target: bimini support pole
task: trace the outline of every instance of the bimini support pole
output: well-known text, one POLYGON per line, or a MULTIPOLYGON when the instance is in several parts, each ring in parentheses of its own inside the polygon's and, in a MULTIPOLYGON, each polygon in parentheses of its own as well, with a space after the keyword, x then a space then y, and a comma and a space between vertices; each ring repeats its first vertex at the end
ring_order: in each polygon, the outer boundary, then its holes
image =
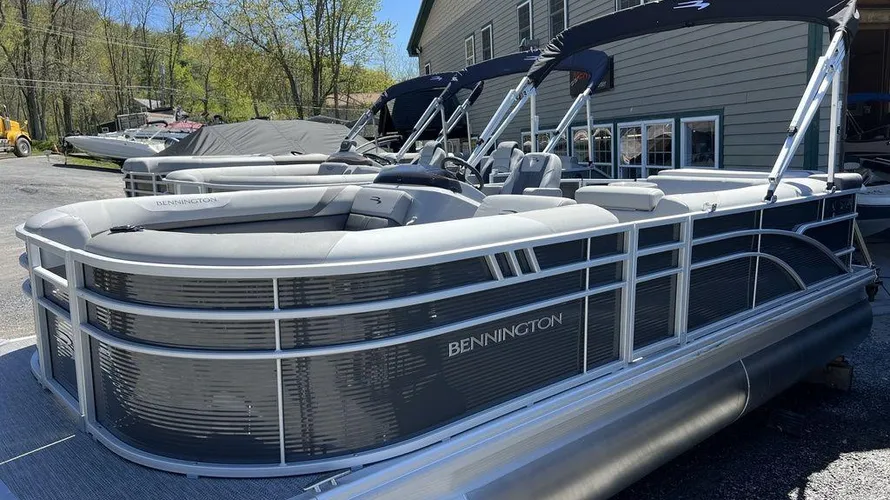
POLYGON ((510 90, 493 116, 479 136, 478 143, 467 161, 474 166, 489 152, 497 137, 496 132, 503 128, 499 126, 506 116, 508 124, 529 98, 530 94, 534 92, 534 88, 528 77, 524 77, 516 88, 510 90))
POLYGON ((419 135, 430 125, 435 117, 436 111, 438 111, 441 106, 441 99, 437 96, 428 106, 414 127, 411 133, 402 146, 396 156, 397 160, 401 160, 414 143, 419 135))
POLYGON ((594 154, 593 149, 594 141, 592 136, 593 130, 593 117, 591 107, 591 98, 589 95, 586 101, 586 126, 588 146, 588 161, 589 165, 593 165, 594 161, 594 154))
POLYGON ((784 173, 790 164, 804 138, 805 133, 819 110, 822 102, 835 76, 842 68, 846 52, 844 40, 845 32, 840 28, 835 34, 824 56, 820 57, 789 127, 788 135, 769 176, 769 185, 765 199, 767 202, 773 201, 774 195, 784 173))
POLYGON ((533 94, 530 98, 530 120, 531 148, 531 152, 538 152, 538 137, 539 133, 536 100, 536 95, 533 94))
POLYGON ((832 82, 831 112, 830 127, 829 154, 827 176, 827 189, 831 191, 835 189, 834 177, 837 170, 838 160, 838 146, 840 145, 841 131, 841 114, 843 106, 840 100, 841 71, 836 71, 833 77, 832 82))
POLYGON ((468 129, 468 140, 471 139, 469 127, 470 127, 469 116, 467 112, 469 108, 477 99, 482 92, 483 82, 479 82, 474 88, 469 97, 463 101, 459 107, 455 110, 449 118, 444 129, 436 140, 438 143, 442 143, 458 124, 462 117, 466 117, 466 121, 468 129))
POLYGON ((350 130, 345 139, 345 140, 350 141, 354 140, 358 136, 360 132, 369 121, 373 118, 373 114, 371 110, 372 109, 368 109, 353 126, 350 130))
MULTIPOLYGON (((545 153, 551 153, 555 150, 561 136, 566 133, 570 125, 585 104, 588 103, 588 119, 589 117, 589 104, 588 99, 592 92, 592 87, 587 87, 585 91, 578 95, 566 114, 564 115, 555 132, 548 142, 543 151, 545 153)), ((566 138, 568 142, 568 135, 566 138)))
POLYGON ((448 120, 445 115, 444 107, 440 106, 439 111, 440 116, 441 120, 441 124, 442 130, 441 129, 442 143, 447 154, 448 148, 448 126, 447 124, 448 120))

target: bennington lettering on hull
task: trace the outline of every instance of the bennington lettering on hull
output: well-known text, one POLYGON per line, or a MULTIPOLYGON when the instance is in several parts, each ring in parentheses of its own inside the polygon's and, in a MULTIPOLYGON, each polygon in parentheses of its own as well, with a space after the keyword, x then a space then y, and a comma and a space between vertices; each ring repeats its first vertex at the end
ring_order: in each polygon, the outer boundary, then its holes
POLYGON ((156 203, 157 206, 170 206, 191 205, 200 204, 215 203, 219 201, 219 199, 214 197, 204 197, 202 198, 187 198, 164 200, 157 200, 156 203))
POLYGON ((477 348, 483 348, 493 344, 497 344, 514 338, 545 331, 556 326, 561 326, 563 323, 563 314, 559 313, 534 320, 496 329, 491 332, 484 333, 477 336, 472 336, 448 343, 448 358, 456 356, 473 350, 477 348))

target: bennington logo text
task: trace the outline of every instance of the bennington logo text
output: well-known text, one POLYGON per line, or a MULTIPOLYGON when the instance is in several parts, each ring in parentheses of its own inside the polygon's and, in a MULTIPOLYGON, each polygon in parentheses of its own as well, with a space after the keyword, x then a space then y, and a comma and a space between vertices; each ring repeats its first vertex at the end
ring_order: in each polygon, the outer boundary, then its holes
POLYGON ((464 338, 458 341, 450 342, 448 346, 448 358, 471 351, 477 348, 486 347, 491 344, 497 344, 514 338, 547 330, 555 326, 561 326, 563 323, 563 313, 557 315, 553 315, 530 321, 516 324, 508 327, 498 328, 491 332, 464 338))
POLYGON ((179 206, 199 204, 208 203, 213 203, 219 201, 219 199, 215 197, 205 197, 201 198, 186 198, 167 200, 156 200, 156 206, 179 206))

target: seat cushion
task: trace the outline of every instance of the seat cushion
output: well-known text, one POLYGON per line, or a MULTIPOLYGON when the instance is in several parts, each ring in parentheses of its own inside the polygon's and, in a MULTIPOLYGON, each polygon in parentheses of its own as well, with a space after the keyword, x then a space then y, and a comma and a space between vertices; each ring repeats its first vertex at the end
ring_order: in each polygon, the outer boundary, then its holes
POLYGON ((501 194, 522 194, 526 188, 559 188, 562 170, 561 162, 558 156, 547 153, 530 153, 523 156, 518 168, 512 170, 502 189, 501 194))
POLYGON ((346 225, 346 230, 361 230, 404 225, 407 219, 409 210, 413 202, 413 197, 407 193, 397 190, 373 188, 362 188, 355 196, 346 225))
POLYGON ((590 186, 581 188, 576 191, 575 198, 579 203, 592 204, 608 209, 619 210, 653 211, 664 196, 664 192, 654 187, 640 187, 614 184, 606 186, 590 186))
POLYGON ((533 196, 529 195, 525 196, 509 195, 493 195, 485 198, 473 217, 483 217, 516 213, 547 209, 562 206, 575 205, 576 201, 566 198, 562 198, 546 196, 533 196))

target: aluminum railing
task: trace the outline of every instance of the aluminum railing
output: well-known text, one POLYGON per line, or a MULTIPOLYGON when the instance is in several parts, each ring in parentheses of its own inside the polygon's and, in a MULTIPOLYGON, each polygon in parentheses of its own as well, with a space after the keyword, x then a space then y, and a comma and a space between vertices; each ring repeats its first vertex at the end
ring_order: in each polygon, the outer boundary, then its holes
MULTIPOLYGON (((38 340, 36 376, 82 418, 85 429, 114 451, 131 460, 160 469, 193 474, 229 476, 269 476, 334 470, 375 462, 432 444, 568 389, 592 383, 608 375, 645 370, 649 362, 692 343, 707 343, 714 333, 785 303, 845 282, 866 280, 870 272, 851 267, 852 246, 830 249, 806 234, 817 228, 851 222, 855 216, 853 193, 671 217, 396 260, 333 264, 256 267, 232 266, 186 266, 122 261, 67 247, 18 228, 25 242, 30 280, 24 287, 33 300, 38 340), (570 360, 556 381, 517 388, 504 402, 496 397, 421 432, 338 450, 330 455, 298 456, 300 430, 294 429, 291 400, 300 384, 298 364, 429 344, 444 360, 477 349, 484 353, 485 334, 493 343, 503 326, 515 323, 551 327, 577 315, 576 368, 570 360), (102 420, 97 414, 97 392, 96 382, 119 375, 99 365, 112 350, 124 356, 147 356, 161 363, 224 363, 227 371, 237 371, 240 363, 273 362, 276 417, 267 421, 277 428, 277 460, 251 463, 220 463, 166 456, 122 439, 118 421, 102 420), (476 282, 417 294, 316 306, 282 306, 283 282, 296 278, 342 278, 348 272, 350 286, 358 287, 362 276, 468 260, 482 259, 491 276, 476 282), (222 309, 186 307, 174 302, 149 304, 112 296, 85 282, 92 269, 158 278, 164 281, 222 279, 268 283, 274 295, 269 307, 222 309), (284 347, 283 330, 293 321, 311 322, 318 318, 358 318, 361 314, 388 313, 433 304, 440 315, 450 301, 503 291, 502 306, 438 325, 430 316, 422 327, 369 338, 284 347), (219 323, 220 328, 241 322, 258 321, 273 323, 274 348, 233 350, 148 342, 97 326, 90 316, 90 307, 146 318, 219 323), (778 221, 793 228, 773 229, 764 214, 798 205, 803 213, 811 203, 816 221, 778 221), (723 279, 736 263, 746 274, 734 277, 749 290, 731 300, 731 287, 702 281, 701 273, 714 272, 723 279), (58 358, 59 329, 57 323, 69 329, 71 360, 58 358), (553 279, 578 275, 582 284, 549 290, 543 285, 553 279), (573 247, 576 243, 585 253, 568 258, 547 254, 544 249, 573 247), (511 295, 525 285, 538 287, 528 300, 511 303, 511 295), (721 291, 714 304, 689 303, 714 290, 721 291), (802 247, 806 262, 783 259, 802 247), (74 384, 60 373, 73 363, 74 384), (775 291, 781 275, 785 288, 775 291), (711 309, 728 308, 716 317, 711 309), (462 332, 457 340, 447 336, 462 332)), ((571 359, 571 329, 567 329, 568 348, 552 359, 571 359)), ((251 423, 236 421, 230 433, 248 432, 251 423)), ((387 370, 363 374, 368 377, 386 377, 387 370)), ((125 382, 118 378, 115 391, 127 391, 125 382)), ((255 411, 262 413, 261 403, 254 401, 255 411)), ((333 382, 332 391, 347 389, 333 382)))

